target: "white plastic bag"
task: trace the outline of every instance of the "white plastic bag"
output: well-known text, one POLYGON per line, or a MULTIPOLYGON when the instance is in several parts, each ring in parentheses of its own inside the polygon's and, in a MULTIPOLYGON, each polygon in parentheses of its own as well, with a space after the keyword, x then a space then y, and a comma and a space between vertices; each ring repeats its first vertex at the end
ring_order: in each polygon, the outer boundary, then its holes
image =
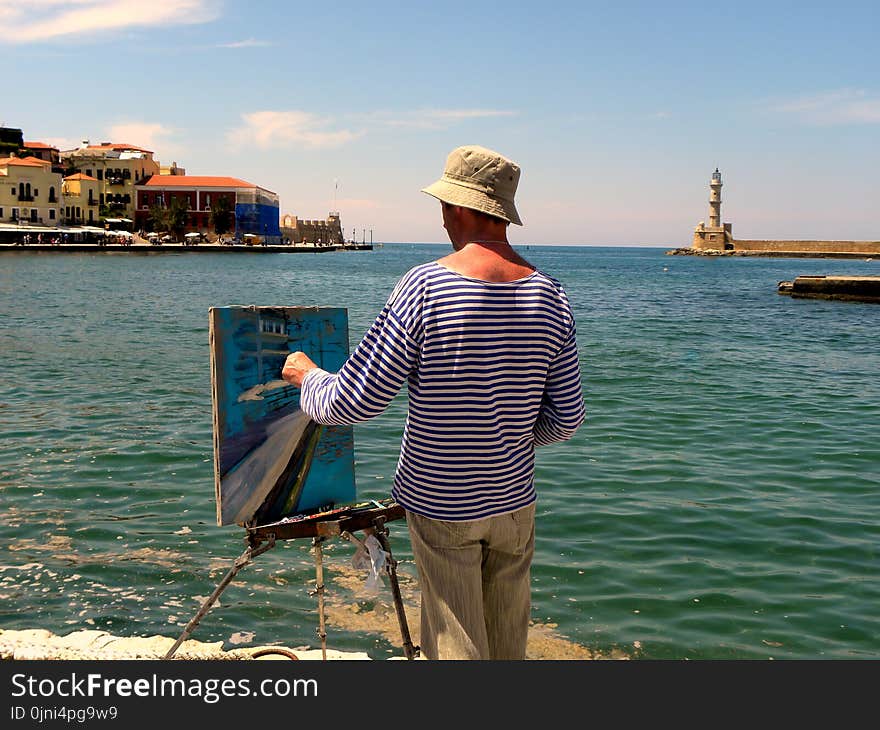
POLYGON ((383 550, 378 540, 374 535, 370 533, 363 542, 358 544, 356 551, 352 558, 352 567, 359 570, 367 569, 368 573, 365 584, 366 591, 370 593, 378 593, 381 580, 381 574, 385 568, 386 560, 390 554, 383 550))

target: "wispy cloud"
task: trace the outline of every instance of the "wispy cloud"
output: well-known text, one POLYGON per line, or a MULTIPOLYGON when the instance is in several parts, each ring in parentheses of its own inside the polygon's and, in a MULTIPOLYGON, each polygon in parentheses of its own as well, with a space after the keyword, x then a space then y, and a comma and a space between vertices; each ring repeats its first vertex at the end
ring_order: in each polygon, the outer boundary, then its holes
POLYGON ((371 115, 372 121, 378 124, 387 126, 423 129, 444 129, 467 120, 497 117, 505 117, 516 116, 517 112, 508 110, 482 109, 423 109, 403 112, 377 112, 371 115))
MULTIPOLYGON (((181 146, 173 142, 173 137, 175 130, 159 123, 141 122, 124 122, 109 126, 107 130, 108 134, 102 139, 116 143, 127 143, 156 152, 155 158, 164 160, 168 156, 178 155, 185 150, 181 146)), ((98 140, 92 140, 93 144, 98 140)))
POLYGON ((772 111, 793 116, 809 124, 828 125, 880 124, 880 95, 857 89, 841 89, 812 95, 807 95, 777 102, 771 106, 772 111))
POLYGON ((18 0, 0 0, 0 17, 4 31, 0 37, 0 43, 25 43, 42 42, 59 38, 87 37, 108 30, 119 30, 132 27, 150 27, 209 22, 219 16, 219 6, 217 0, 92 0, 29 0, 25 3, 18 0))
POLYGON ((233 145, 242 146, 253 144, 263 149, 279 146, 300 146, 308 148, 329 148, 341 146, 364 134, 346 129, 332 130, 333 120, 302 111, 271 111, 267 110, 242 115, 243 124, 228 133, 227 138, 233 145))
POLYGON ((275 44, 269 41, 253 39, 254 38, 248 38, 250 39, 218 44, 214 47, 220 48, 237 49, 245 48, 264 47, 274 46, 275 44))

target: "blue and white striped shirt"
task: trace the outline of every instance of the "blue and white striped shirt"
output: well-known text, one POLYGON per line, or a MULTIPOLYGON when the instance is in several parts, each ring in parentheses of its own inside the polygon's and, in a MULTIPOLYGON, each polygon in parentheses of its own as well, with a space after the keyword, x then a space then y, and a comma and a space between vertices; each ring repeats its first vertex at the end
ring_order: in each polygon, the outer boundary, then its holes
POLYGON ((301 408, 318 423, 339 425, 359 423, 382 413, 406 381, 410 402, 392 494, 395 500, 408 510, 430 518, 449 521, 474 520, 517 510, 535 501, 534 447, 568 439, 585 419, 574 318, 561 283, 539 271, 515 281, 497 283, 468 278, 435 262, 414 267, 401 278, 376 321, 336 375, 317 368, 308 372, 302 383, 301 408))

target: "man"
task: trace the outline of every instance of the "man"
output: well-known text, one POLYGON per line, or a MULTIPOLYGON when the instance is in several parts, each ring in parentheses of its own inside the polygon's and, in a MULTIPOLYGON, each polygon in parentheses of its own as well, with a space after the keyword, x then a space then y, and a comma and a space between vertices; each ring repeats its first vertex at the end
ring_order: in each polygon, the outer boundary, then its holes
POLYGON ((302 351, 289 355, 281 377, 302 387, 301 408, 320 424, 353 424, 379 415, 407 381, 409 400, 408 413, 392 495, 405 509, 422 593, 420 650, 429 659, 524 659, 530 612, 530 569, 534 548, 534 447, 570 438, 585 418, 574 319, 562 286, 520 257, 507 241, 508 224, 522 225, 514 203, 521 168, 500 154, 479 146, 464 146, 450 152, 442 178, 423 190, 441 201, 443 222, 454 250, 450 255, 412 269, 401 278, 374 324, 337 374, 322 371, 302 351))

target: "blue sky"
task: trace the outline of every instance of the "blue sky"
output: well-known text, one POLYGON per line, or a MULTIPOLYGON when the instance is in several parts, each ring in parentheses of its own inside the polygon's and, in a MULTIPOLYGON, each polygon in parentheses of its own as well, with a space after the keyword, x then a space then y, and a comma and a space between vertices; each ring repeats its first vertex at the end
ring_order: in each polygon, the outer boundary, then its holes
POLYGON ((517 205, 526 226, 510 228, 514 244, 689 245, 694 225, 708 217, 708 179, 717 165, 724 175, 723 214, 738 238, 880 239, 880 61, 875 53, 880 2, 809 3, 499 2, 226 2, 207 0, 0 0, 0 53, 5 71, 0 124, 24 129, 25 138, 73 148, 80 140, 126 142, 150 148, 164 164, 175 160, 191 174, 236 176, 278 192, 282 212, 317 219, 336 206, 346 232, 380 241, 445 242, 437 202, 418 191, 440 175, 447 152, 460 144, 481 144, 504 153, 523 167, 517 205))

